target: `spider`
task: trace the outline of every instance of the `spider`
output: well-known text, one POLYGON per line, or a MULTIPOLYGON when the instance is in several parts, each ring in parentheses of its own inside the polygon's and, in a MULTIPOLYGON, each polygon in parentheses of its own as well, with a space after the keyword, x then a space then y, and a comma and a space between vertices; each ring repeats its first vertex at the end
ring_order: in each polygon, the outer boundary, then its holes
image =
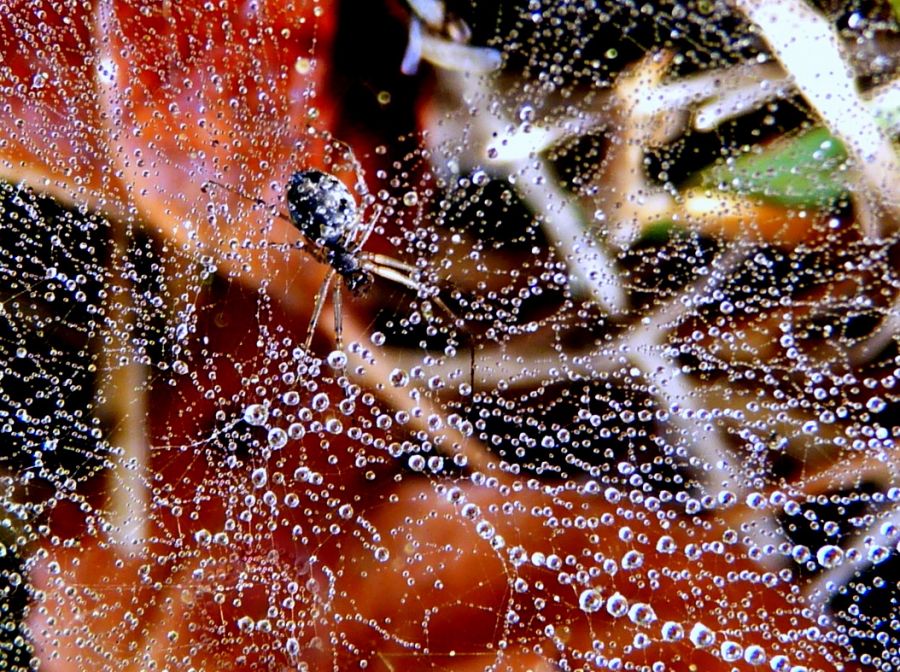
MULTIPOLYGON (((418 269, 411 265, 389 256, 362 250, 377 225, 380 209, 365 223, 359 213, 356 200, 348 187, 334 175, 315 169, 293 172, 286 186, 287 215, 277 210, 277 216, 291 223, 304 238, 295 247, 306 251, 314 260, 330 267, 317 293, 303 349, 308 353, 331 286, 335 284, 332 300, 334 315, 336 349, 343 353, 343 303, 342 290, 345 286, 355 297, 364 295, 378 276, 424 294, 425 286, 415 279, 418 269)), ((266 201, 245 194, 227 185, 209 180, 203 186, 204 191, 211 185, 224 189, 252 202, 270 207, 266 201)), ((427 292, 433 295, 429 298, 456 323, 459 318, 435 292, 427 292)), ((474 350, 470 347, 470 378, 474 380, 474 350)))

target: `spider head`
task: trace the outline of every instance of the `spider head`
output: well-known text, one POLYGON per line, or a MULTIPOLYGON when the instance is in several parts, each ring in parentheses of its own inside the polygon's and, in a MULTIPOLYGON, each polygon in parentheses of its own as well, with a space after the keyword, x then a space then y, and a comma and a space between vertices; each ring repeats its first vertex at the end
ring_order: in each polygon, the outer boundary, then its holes
POLYGON ((343 276, 344 284, 354 296, 362 296, 367 292, 373 281, 373 275, 368 271, 362 268, 358 268, 343 276))
POLYGON ((358 256, 354 253, 341 248, 331 248, 328 253, 327 260, 329 264, 341 277, 345 286, 356 296, 364 295, 373 281, 373 275, 361 265, 358 256))

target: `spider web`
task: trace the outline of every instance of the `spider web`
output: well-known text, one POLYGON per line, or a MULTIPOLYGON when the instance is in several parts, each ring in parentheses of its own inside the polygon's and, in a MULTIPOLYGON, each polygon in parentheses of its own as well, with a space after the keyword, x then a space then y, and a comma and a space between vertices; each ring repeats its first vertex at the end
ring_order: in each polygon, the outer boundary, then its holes
POLYGON ((711 2, 324 3, 147 3, 13 3, 0 19, 0 173, 0 330, 0 417, 7 446, 0 456, 0 668, 6 669, 743 670, 893 669, 896 665, 898 485, 896 446, 898 158, 896 14, 883 3, 711 2), (376 222, 364 253, 403 263, 400 283, 378 278, 365 297, 343 292, 344 351, 334 349, 338 318, 329 298, 308 352, 304 347, 316 295, 329 266, 282 213, 290 174, 312 168, 335 174, 357 195, 360 227, 376 222))

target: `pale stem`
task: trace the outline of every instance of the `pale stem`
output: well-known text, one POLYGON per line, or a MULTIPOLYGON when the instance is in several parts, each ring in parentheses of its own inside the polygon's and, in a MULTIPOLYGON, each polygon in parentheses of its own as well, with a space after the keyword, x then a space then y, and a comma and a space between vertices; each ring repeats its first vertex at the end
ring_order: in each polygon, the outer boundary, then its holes
MULTIPOLYGON (((900 220, 900 162, 888 134, 878 122, 872 109, 867 106, 860 95, 853 70, 845 58, 836 32, 823 16, 803 0, 733 0, 736 6, 756 25, 778 59, 793 79, 796 87, 818 113, 830 132, 843 141, 853 159, 869 192, 868 196, 881 204, 893 220, 900 220)), ((876 237, 881 234, 873 220, 865 234, 876 237)))
POLYGON ((594 301, 616 315, 624 309, 625 299, 613 261, 597 241, 593 239, 585 223, 581 210, 574 205, 572 196, 563 192, 546 162, 540 158, 530 161, 524 161, 510 168, 517 174, 516 185, 521 196, 542 225, 545 233, 551 239, 563 260, 572 271, 577 285, 587 290, 594 301))
MULTIPOLYGON (((726 254, 697 281, 660 306, 631 329, 598 349, 566 356, 562 362, 558 353, 546 350, 536 353, 533 345, 525 345, 514 354, 502 347, 477 354, 476 385, 493 389, 500 383, 509 389, 530 388, 545 384, 549 380, 591 380, 602 372, 613 373, 621 370, 629 361, 639 366, 641 370, 658 388, 658 398, 669 411, 677 405, 686 410, 698 410, 703 396, 690 379, 682 375, 678 366, 661 354, 666 338, 677 321, 693 311, 693 307, 710 295, 746 256, 741 249, 726 254)), ((673 412, 672 422, 685 435, 693 438, 692 449, 711 469, 702 471, 704 482, 710 492, 717 493, 734 480, 735 469, 727 468, 732 452, 723 439, 720 430, 706 431, 698 421, 681 412, 673 412)), ((460 356, 442 366, 430 369, 428 373, 449 375, 464 365, 460 356)), ((391 355, 410 367, 415 364, 402 353, 396 351, 391 355)))
POLYGON ((897 340, 900 335, 900 294, 894 300, 882 322, 866 339, 851 349, 849 356, 850 362, 854 365, 858 366, 872 360, 892 341, 897 340))
POLYGON ((651 53, 618 78, 610 100, 610 119, 616 131, 610 136, 608 148, 599 172, 591 182, 593 202, 605 218, 609 242, 620 249, 627 249, 637 238, 644 222, 664 218, 674 207, 672 196, 648 180, 644 160, 647 148, 661 144, 682 131, 686 117, 683 109, 672 107, 657 108, 653 105, 645 106, 645 100, 653 100, 671 61, 671 54, 667 52, 651 53))
POLYGON ((744 489, 734 476, 739 473, 739 466, 729 447, 721 440, 721 433, 712 423, 708 429, 705 423, 697 418, 696 412, 702 408, 702 398, 695 386, 686 376, 681 373, 677 364, 661 354, 656 344, 649 343, 630 351, 629 358, 641 368, 648 380, 655 385, 657 397, 670 412, 669 423, 679 431, 671 434, 683 436, 692 454, 699 457, 703 463, 702 468, 696 470, 703 483, 704 493, 715 496, 732 485, 739 492, 744 489))
POLYGON ((883 124, 888 134, 894 136, 900 134, 900 77, 894 80, 868 91, 865 97, 876 118, 883 124))
MULTIPOLYGON (((618 356, 648 343, 660 344, 678 321, 691 313, 745 257, 745 251, 737 249, 725 254, 715 267, 702 269, 704 273, 698 273, 699 279, 658 306, 621 334, 596 348, 569 353, 562 359, 557 351, 548 349, 536 350, 533 336, 526 337, 515 348, 508 345, 476 351, 476 384, 491 388, 501 384, 510 389, 530 389, 562 376, 572 380, 591 380, 600 372, 610 373, 621 369, 622 363, 618 356)), ((430 370, 436 374, 445 376, 467 365, 460 355, 430 370)), ((400 361, 405 366, 413 366, 421 363, 399 350, 391 350, 391 357, 400 361)))
MULTIPOLYGON (((408 412, 410 420, 406 427, 411 431, 417 430, 433 436, 436 451, 450 458, 461 453, 466 459, 468 469, 488 473, 496 473, 498 462, 476 439, 464 435, 447 423, 446 415, 423 394, 413 399, 408 389, 398 388, 389 383, 391 370, 384 352, 366 362, 347 351, 349 360, 348 369, 360 385, 373 392, 394 410, 408 412), (431 416, 437 416, 443 419, 443 427, 436 431, 429 428, 427 420, 431 416)), ((361 342, 365 330, 350 313, 344 313, 344 329, 349 341, 361 342)), ((468 370, 468 362, 463 370, 468 370)))
POLYGON ((500 67, 502 59, 501 53, 494 49, 486 47, 476 47, 457 43, 426 33, 421 36, 421 54, 422 58, 444 69, 473 74, 478 73, 488 73, 496 70, 500 67))
POLYGON ((697 130, 706 131, 712 130, 727 121, 736 118, 759 108, 766 103, 785 96, 792 88, 783 80, 758 82, 756 86, 749 86, 721 92, 719 96, 697 107, 694 116, 694 126, 697 130), (759 85, 763 83, 774 84, 766 87, 759 85))
POLYGON ((149 514, 151 499, 149 485, 149 448, 147 434, 147 372, 133 343, 136 309, 133 299, 134 287, 123 274, 117 272, 126 259, 128 242, 125 227, 119 226, 115 228, 112 270, 116 275, 106 299, 104 326, 96 341, 101 349, 97 393, 101 400, 97 405, 97 413, 111 429, 107 438, 110 446, 116 450, 108 488, 108 517, 112 527, 111 536, 125 550, 141 551, 149 535, 149 514))
POLYGON ((593 241, 581 210, 572 204, 573 196, 560 188, 552 167, 545 157, 538 154, 509 161, 501 161, 490 156, 489 147, 503 144, 502 139, 514 132, 516 125, 498 109, 492 109, 490 104, 498 95, 483 77, 444 72, 441 77, 452 91, 455 100, 465 109, 476 109, 469 122, 468 132, 463 135, 476 150, 472 153, 495 172, 509 176, 511 182, 532 210, 568 267, 577 287, 583 287, 597 304, 615 315, 624 309, 625 297, 613 259, 599 242, 593 241))
POLYGON ((645 95, 639 99, 634 111, 645 118, 678 109, 688 109, 700 103, 694 114, 694 127, 699 130, 711 130, 722 122, 758 108, 761 104, 781 97, 791 90, 792 84, 778 64, 762 64, 740 65, 725 69, 714 69, 667 83, 660 83, 645 91, 645 95))
POLYGON ((440 0, 408 0, 409 5, 414 14, 420 18, 424 23, 431 27, 438 28, 445 22, 445 10, 444 3, 440 0))
POLYGON ((868 529, 862 530, 855 536, 850 544, 842 546, 843 556, 839 563, 816 576, 805 588, 804 593, 814 605, 823 606, 856 575, 874 564, 868 553, 869 549, 880 546, 887 550, 886 559, 898 541, 898 535, 894 530, 900 529, 900 509, 895 509, 885 518, 877 517, 874 523, 868 529), (855 562, 850 559, 847 554, 859 555, 860 560, 855 562))

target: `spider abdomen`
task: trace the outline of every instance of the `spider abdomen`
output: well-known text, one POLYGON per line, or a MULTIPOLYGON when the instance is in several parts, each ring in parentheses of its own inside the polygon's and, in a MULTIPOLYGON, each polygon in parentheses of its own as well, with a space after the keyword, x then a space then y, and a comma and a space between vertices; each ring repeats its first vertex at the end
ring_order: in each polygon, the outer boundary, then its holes
POLYGON ((352 233, 359 223, 356 201, 347 186, 334 176, 318 170, 296 171, 291 177, 287 186, 287 206, 292 223, 305 237, 319 245, 336 250, 343 249, 352 233))

